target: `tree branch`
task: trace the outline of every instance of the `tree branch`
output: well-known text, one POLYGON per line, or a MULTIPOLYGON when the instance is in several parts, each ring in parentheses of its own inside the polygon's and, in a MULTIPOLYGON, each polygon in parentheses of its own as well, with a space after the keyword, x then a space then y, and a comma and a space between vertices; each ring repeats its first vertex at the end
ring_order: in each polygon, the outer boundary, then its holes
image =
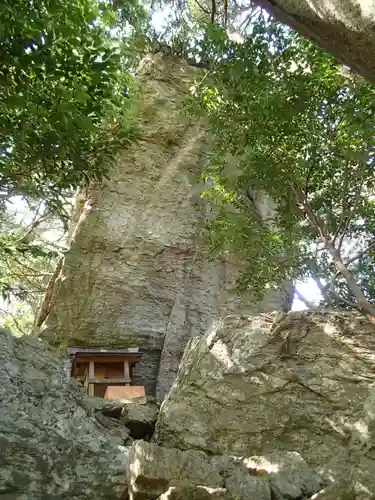
POLYGON ((206 14, 210 15, 211 13, 211 11, 203 7, 198 0, 194 0, 195 2, 202 11, 206 14))
POLYGON ((34 233, 37 228, 44 222, 46 221, 51 214, 50 210, 46 210, 44 214, 38 218, 35 218, 32 222, 27 229, 26 233, 21 237, 20 242, 21 243, 30 243, 35 239, 35 235, 34 233))
MULTIPOLYGON (((13 258, 13 259, 17 264, 21 266, 21 268, 28 269, 26 270, 31 271, 33 276, 48 276, 52 273, 46 273, 39 270, 37 270, 27 265, 19 260, 18 258, 14 257, 13 258)), ((21 276, 27 275, 23 273, 21 273, 21 276)))
POLYGON ((347 266, 364 256, 367 253, 374 248, 375 248, 375 242, 374 240, 371 244, 362 251, 358 253, 353 257, 349 259, 345 262, 346 267, 347 266))
POLYGON ((308 219, 310 223, 313 230, 321 237, 323 242, 326 238, 326 230, 323 223, 316 215, 312 209, 310 204, 307 199, 307 197, 303 190, 292 181, 292 190, 294 193, 297 200, 302 206, 306 213, 308 219))
POLYGON ((62 256, 57 264, 55 269, 48 283, 46 288, 44 297, 39 311, 36 317, 34 325, 36 329, 40 328, 50 313, 54 304, 54 301, 56 289, 56 282, 59 276, 63 266, 64 260, 62 256))
POLYGON ((10 316, 16 327, 22 335, 27 335, 27 333, 21 328, 19 323, 18 320, 14 314, 8 311, 1 308, 0 307, 0 311, 5 314, 9 316, 10 316))
POLYGON ((338 245, 338 249, 341 250, 342 244, 349 227, 350 222, 352 219, 354 215, 359 202, 362 189, 364 180, 362 177, 358 190, 357 190, 353 206, 349 213, 349 214, 346 219, 343 231, 340 237, 338 245))
POLYGON ((355 303, 348 300, 337 293, 332 286, 332 288, 329 289, 330 296, 331 294, 336 300, 341 301, 341 302, 355 310, 358 310, 358 305, 355 303))
MULTIPOLYGON (((342 208, 339 223, 334 236, 333 241, 335 242, 341 231, 345 222, 346 213, 347 207, 347 196, 349 176, 347 174, 348 169, 349 165, 349 161, 347 160, 345 164, 344 175, 344 185, 342 190, 342 194, 341 198, 342 202, 342 208)), ((332 135, 335 131, 335 130, 331 133, 332 135)))
POLYGON ((212 7, 211 8, 211 24, 214 24, 215 20, 216 12, 216 0, 211 0, 212 4, 211 2, 212 7))
POLYGON ((375 325, 375 307, 370 304, 366 298, 361 288, 357 283, 353 275, 346 265, 343 262, 340 250, 335 248, 331 239, 327 238, 325 242, 325 246, 331 255, 337 269, 345 279, 350 290, 353 294, 357 302, 357 308, 375 325))
MULTIPOLYGON (((348 266, 365 255, 368 252, 372 249, 375 248, 375 241, 370 244, 370 245, 360 252, 351 258, 350 258, 345 262, 345 266, 348 266)), ((337 271, 331 282, 324 286, 324 290, 328 290, 332 286, 333 286, 334 281, 339 277, 341 273, 337 271)))
POLYGON ((357 308, 371 323, 375 325, 375 307, 370 304, 364 294, 361 288, 357 283, 352 273, 344 263, 341 254, 340 249, 335 247, 332 239, 326 231, 323 223, 316 215, 312 209, 303 190, 292 181, 291 185, 297 199, 301 204, 305 211, 311 227, 321 238, 325 248, 331 256, 336 268, 344 278, 350 290, 353 294, 357 302, 357 308))
POLYGON ((316 306, 302 295, 295 286, 295 294, 299 300, 303 302, 308 308, 313 308, 316 306))
POLYGON ((227 28, 228 18, 228 0, 223 0, 224 16, 224 27, 227 28))

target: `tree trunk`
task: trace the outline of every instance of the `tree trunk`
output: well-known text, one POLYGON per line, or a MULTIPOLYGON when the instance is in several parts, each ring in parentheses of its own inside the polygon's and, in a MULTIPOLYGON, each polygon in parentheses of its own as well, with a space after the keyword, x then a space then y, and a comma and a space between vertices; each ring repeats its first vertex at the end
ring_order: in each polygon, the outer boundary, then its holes
POLYGON ((366 0, 255 0, 255 3, 266 9, 280 22, 289 25, 305 37, 313 41, 344 64, 369 81, 375 82, 375 6, 373 1, 366 0))
POLYGON ((327 249, 331 255, 335 264, 336 268, 341 274, 345 279, 349 288, 353 294, 357 302, 357 306, 361 313, 362 313, 366 316, 368 320, 375 324, 375 307, 370 304, 366 298, 361 288, 357 283, 352 273, 344 263, 342 259, 340 251, 336 249, 332 241, 327 237, 324 242, 327 249))

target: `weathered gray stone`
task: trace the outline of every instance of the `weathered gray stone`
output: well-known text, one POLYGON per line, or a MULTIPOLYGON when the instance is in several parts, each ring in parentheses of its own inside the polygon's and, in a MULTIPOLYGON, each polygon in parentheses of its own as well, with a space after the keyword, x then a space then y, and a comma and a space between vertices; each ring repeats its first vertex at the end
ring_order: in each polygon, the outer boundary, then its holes
POLYGON ((172 385, 187 341, 192 337, 203 334, 221 314, 278 310, 284 297, 279 293, 272 293, 259 305, 251 300, 245 304, 231 290, 238 269, 228 261, 209 262, 200 240, 203 224, 210 212, 200 196, 202 188, 197 179, 206 163, 209 144, 202 124, 187 117, 182 104, 194 80, 201 74, 178 58, 165 56, 160 53, 145 57, 137 72, 140 90, 139 122, 143 138, 122 154, 108 181, 101 186, 89 189, 87 208, 76 227, 71 248, 67 253, 61 275, 57 282, 55 307, 49 315, 47 329, 41 334, 55 345, 83 345, 107 347, 141 347, 146 349, 137 369, 135 382, 146 386, 147 393, 153 394, 158 377, 158 397, 161 401, 172 385))
POLYGON ((375 500, 375 482, 374 469, 375 460, 371 448, 373 449, 370 442, 360 451, 356 451, 351 449, 344 455, 338 456, 329 462, 325 467, 327 473, 327 477, 335 481, 328 485, 319 492, 311 497, 313 500, 375 500))
POLYGON ((96 414, 96 419, 99 425, 100 425, 105 429, 109 430, 112 436, 115 436, 121 439, 122 444, 126 444, 129 438, 131 433, 129 429, 125 425, 123 422, 116 418, 109 417, 100 413, 96 414))
POLYGON ((226 489, 220 488, 209 488, 201 486, 189 486, 185 487, 171 487, 162 495, 157 500, 210 500, 214 499, 227 500, 235 500, 227 491, 226 489))
POLYGON ((182 451, 175 449, 160 447, 154 444, 142 441, 138 441, 133 444, 130 452, 128 469, 127 470, 130 498, 132 500, 140 500, 155 499, 162 494, 171 486, 182 487, 200 485, 214 488, 223 487, 223 479, 206 454, 198 451, 182 451))
MULTIPOLYGON (((237 500, 277 500, 281 499, 300 500, 302 494, 310 492, 313 482, 316 476, 301 459, 292 454, 274 456, 274 462, 267 461, 265 457, 255 457, 248 459, 223 455, 217 456, 210 456, 200 451, 187 450, 183 451, 171 448, 160 447, 152 443, 139 441, 133 444, 130 454, 127 472, 131 500, 155 500, 160 494, 162 498, 221 498, 237 500), (292 484, 288 482, 294 478, 297 486, 292 490, 292 484), (256 464, 261 463, 263 469, 258 469, 256 464), (281 471, 276 471, 278 463, 281 471), (271 478, 274 486, 271 491, 271 478), (216 491, 207 491, 208 487, 216 491)), ((313 486, 313 491, 319 491, 321 484, 320 480, 313 486)))
POLYGON ((150 403, 143 405, 133 403, 125 406, 123 414, 121 417, 121 422, 130 430, 130 436, 134 439, 149 439, 153 436, 158 413, 158 405, 150 403))
POLYGON ((121 419, 126 425, 130 422, 135 421, 145 423, 152 423, 156 421, 158 415, 159 409, 157 404, 153 403, 141 404, 134 403, 130 403, 125 406, 121 419))
POLYGON ((245 500, 254 498, 257 500, 271 500, 271 489, 266 475, 261 474, 254 470, 249 470, 245 460, 241 458, 237 457, 222 455, 212 456, 212 464, 220 471, 220 475, 223 477, 225 489, 237 500, 245 500))
POLYGON ((227 478, 225 485, 228 492, 232 494, 236 500, 247 500, 253 498, 257 500, 273 500, 271 496, 271 489, 267 480, 261 477, 256 477, 248 475, 246 476, 240 473, 237 473, 227 478))
POLYGON ((276 451, 267 455, 266 457, 251 457, 245 460, 246 466, 251 470, 260 471, 264 472, 271 486, 273 496, 272 500, 282 500, 286 498, 296 499, 310 496, 320 491, 323 485, 321 479, 316 472, 314 472, 297 452, 287 452, 281 453, 276 451))
POLYGON ((107 400, 102 398, 90 397, 88 402, 95 413, 97 420, 101 422, 104 427, 111 428, 112 433, 123 437, 125 445, 131 445, 133 441, 139 439, 148 440, 153 436, 157 417, 159 409, 157 404, 152 402, 139 403, 133 402, 124 404, 123 402, 114 400, 107 400))
POLYGON ((298 451, 311 467, 326 479, 338 480, 342 471, 346 471, 349 465, 355 472, 350 484, 358 483, 355 490, 375 491, 373 475, 370 471, 375 469, 375 389, 375 337, 373 327, 361 316, 346 312, 294 312, 271 334, 272 317, 264 316, 240 319, 229 317, 218 327, 200 338, 191 341, 185 352, 175 384, 161 407, 154 440, 162 446, 201 450, 216 454, 222 453, 246 456, 257 454, 266 456, 276 450, 280 453, 298 451))
POLYGON ((347 488, 340 485, 335 484, 328 487, 313 495, 309 500, 347 500, 351 499, 355 500, 358 498, 355 496, 354 489, 348 492, 347 488))
POLYGON ((127 489, 125 471, 129 449, 122 446, 123 436, 102 418, 98 420, 83 392, 74 381, 69 379, 64 360, 42 341, 31 337, 17 339, 0 329, 0 497, 10 500, 61 500, 71 498, 78 500, 121 500, 127 489))

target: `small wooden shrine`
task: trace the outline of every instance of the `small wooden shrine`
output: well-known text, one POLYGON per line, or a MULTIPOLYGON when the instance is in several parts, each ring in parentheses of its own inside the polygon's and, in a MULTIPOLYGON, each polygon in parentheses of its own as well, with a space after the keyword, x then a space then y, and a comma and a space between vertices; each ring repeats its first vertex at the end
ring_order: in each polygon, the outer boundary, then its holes
POLYGON ((83 348, 79 347, 69 347, 69 355, 72 361, 71 366, 71 376, 79 380, 83 385, 88 395, 102 397, 106 399, 127 400, 145 396, 145 391, 143 386, 136 386, 132 385, 132 380, 136 363, 140 358, 142 354, 138 348, 120 349, 83 348))

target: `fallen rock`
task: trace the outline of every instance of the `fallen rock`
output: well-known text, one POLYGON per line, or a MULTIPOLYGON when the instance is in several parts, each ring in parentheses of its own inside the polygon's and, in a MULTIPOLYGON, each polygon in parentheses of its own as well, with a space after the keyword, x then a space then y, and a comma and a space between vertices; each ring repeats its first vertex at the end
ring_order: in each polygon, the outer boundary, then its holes
POLYGON ((272 492, 272 500, 280 500, 292 498, 302 498, 311 496, 320 490, 323 486, 322 481, 318 474, 314 472, 297 452, 284 452, 286 453, 273 452, 264 457, 251 457, 243 461, 248 468, 250 473, 260 474, 268 479, 272 492))
POLYGON ((99 425, 110 432, 112 436, 116 436, 120 439, 122 444, 126 444, 130 436, 130 431, 122 422, 115 418, 108 417, 99 413, 96 415, 96 419, 99 425))
POLYGON ((243 319, 229 317, 202 338, 193 338, 186 349, 175 383, 161 407, 154 439, 160 446, 202 450, 208 453, 244 456, 261 455, 266 457, 276 450, 281 453, 297 450, 313 469, 326 479, 337 480, 348 463, 358 472, 356 481, 364 491, 374 491, 375 454, 371 450, 375 450, 375 342, 374 327, 363 317, 351 312, 292 312, 275 330, 271 332, 272 314, 243 319))
POLYGON ((131 439, 139 439, 148 440, 153 436, 158 413, 158 406, 154 403, 142 404, 132 403, 125 406, 121 419, 124 424, 129 430, 131 439))
POLYGON ((108 427, 112 424, 113 429, 117 426, 120 433, 122 428, 127 443, 139 439, 148 440, 153 436, 159 408, 157 404, 153 402, 143 402, 145 403, 134 402, 125 404, 119 401, 110 401, 100 398, 90 398, 93 409, 99 420, 103 421, 103 416, 112 422, 107 422, 108 427))
POLYGON ((339 474, 334 478, 334 482, 324 487, 323 489, 311 496, 311 500, 375 500, 375 486, 374 461, 363 455, 374 453, 370 450, 364 450, 361 454, 355 453, 341 457, 337 457, 337 463, 333 464, 332 469, 339 470, 339 474), (341 467, 338 467, 338 462, 341 467))
POLYGON ((245 500, 249 499, 264 500, 273 500, 270 487, 267 481, 261 477, 245 476, 239 472, 229 477, 225 483, 227 491, 231 493, 236 500, 245 500))
POLYGON ((44 342, 33 337, 19 339, 0 329, 0 478, 0 497, 11 500, 35 500, 48 499, 61 500, 71 498, 78 500, 118 500, 122 499, 127 489, 125 473, 129 449, 122 446, 123 438, 96 418, 87 397, 75 381, 70 379, 64 360, 44 342))
POLYGON ((246 461, 242 458, 223 455, 212 457, 212 464, 218 469, 220 474, 224 481, 224 485, 227 491, 237 500, 246 500, 250 499, 263 500, 272 500, 271 488, 266 474, 260 473, 254 470, 250 470, 247 466, 246 461))
POLYGON ((185 487, 171 487, 162 495, 157 500, 211 500, 215 499, 222 500, 235 500, 233 496, 228 493, 226 489, 220 488, 211 488, 200 486, 189 486, 185 487))
POLYGON ((223 486, 223 480, 218 471, 212 464, 210 459, 205 453, 198 451, 182 451, 175 449, 169 449, 161 447, 154 444, 141 441, 137 441, 132 446, 129 457, 129 463, 127 471, 130 497, 131 500, 139 500, 156 499, 165 492, 170 486, 181 487, 185 487, 193 485, 201 485, 216 488, 223 486))
POLYGON ((223 455, 219 456, 210 456, 200 451, 171 449, 161 447, 151 443, 137 441, 131 448, 127 470, 130 500, 176 499, 201 499, 218 498, 238 500, 300 500, 320 491, 323 485, 321 479, 308 466, 298 453, 274 454, 264 457, 241 458, 223 455))

